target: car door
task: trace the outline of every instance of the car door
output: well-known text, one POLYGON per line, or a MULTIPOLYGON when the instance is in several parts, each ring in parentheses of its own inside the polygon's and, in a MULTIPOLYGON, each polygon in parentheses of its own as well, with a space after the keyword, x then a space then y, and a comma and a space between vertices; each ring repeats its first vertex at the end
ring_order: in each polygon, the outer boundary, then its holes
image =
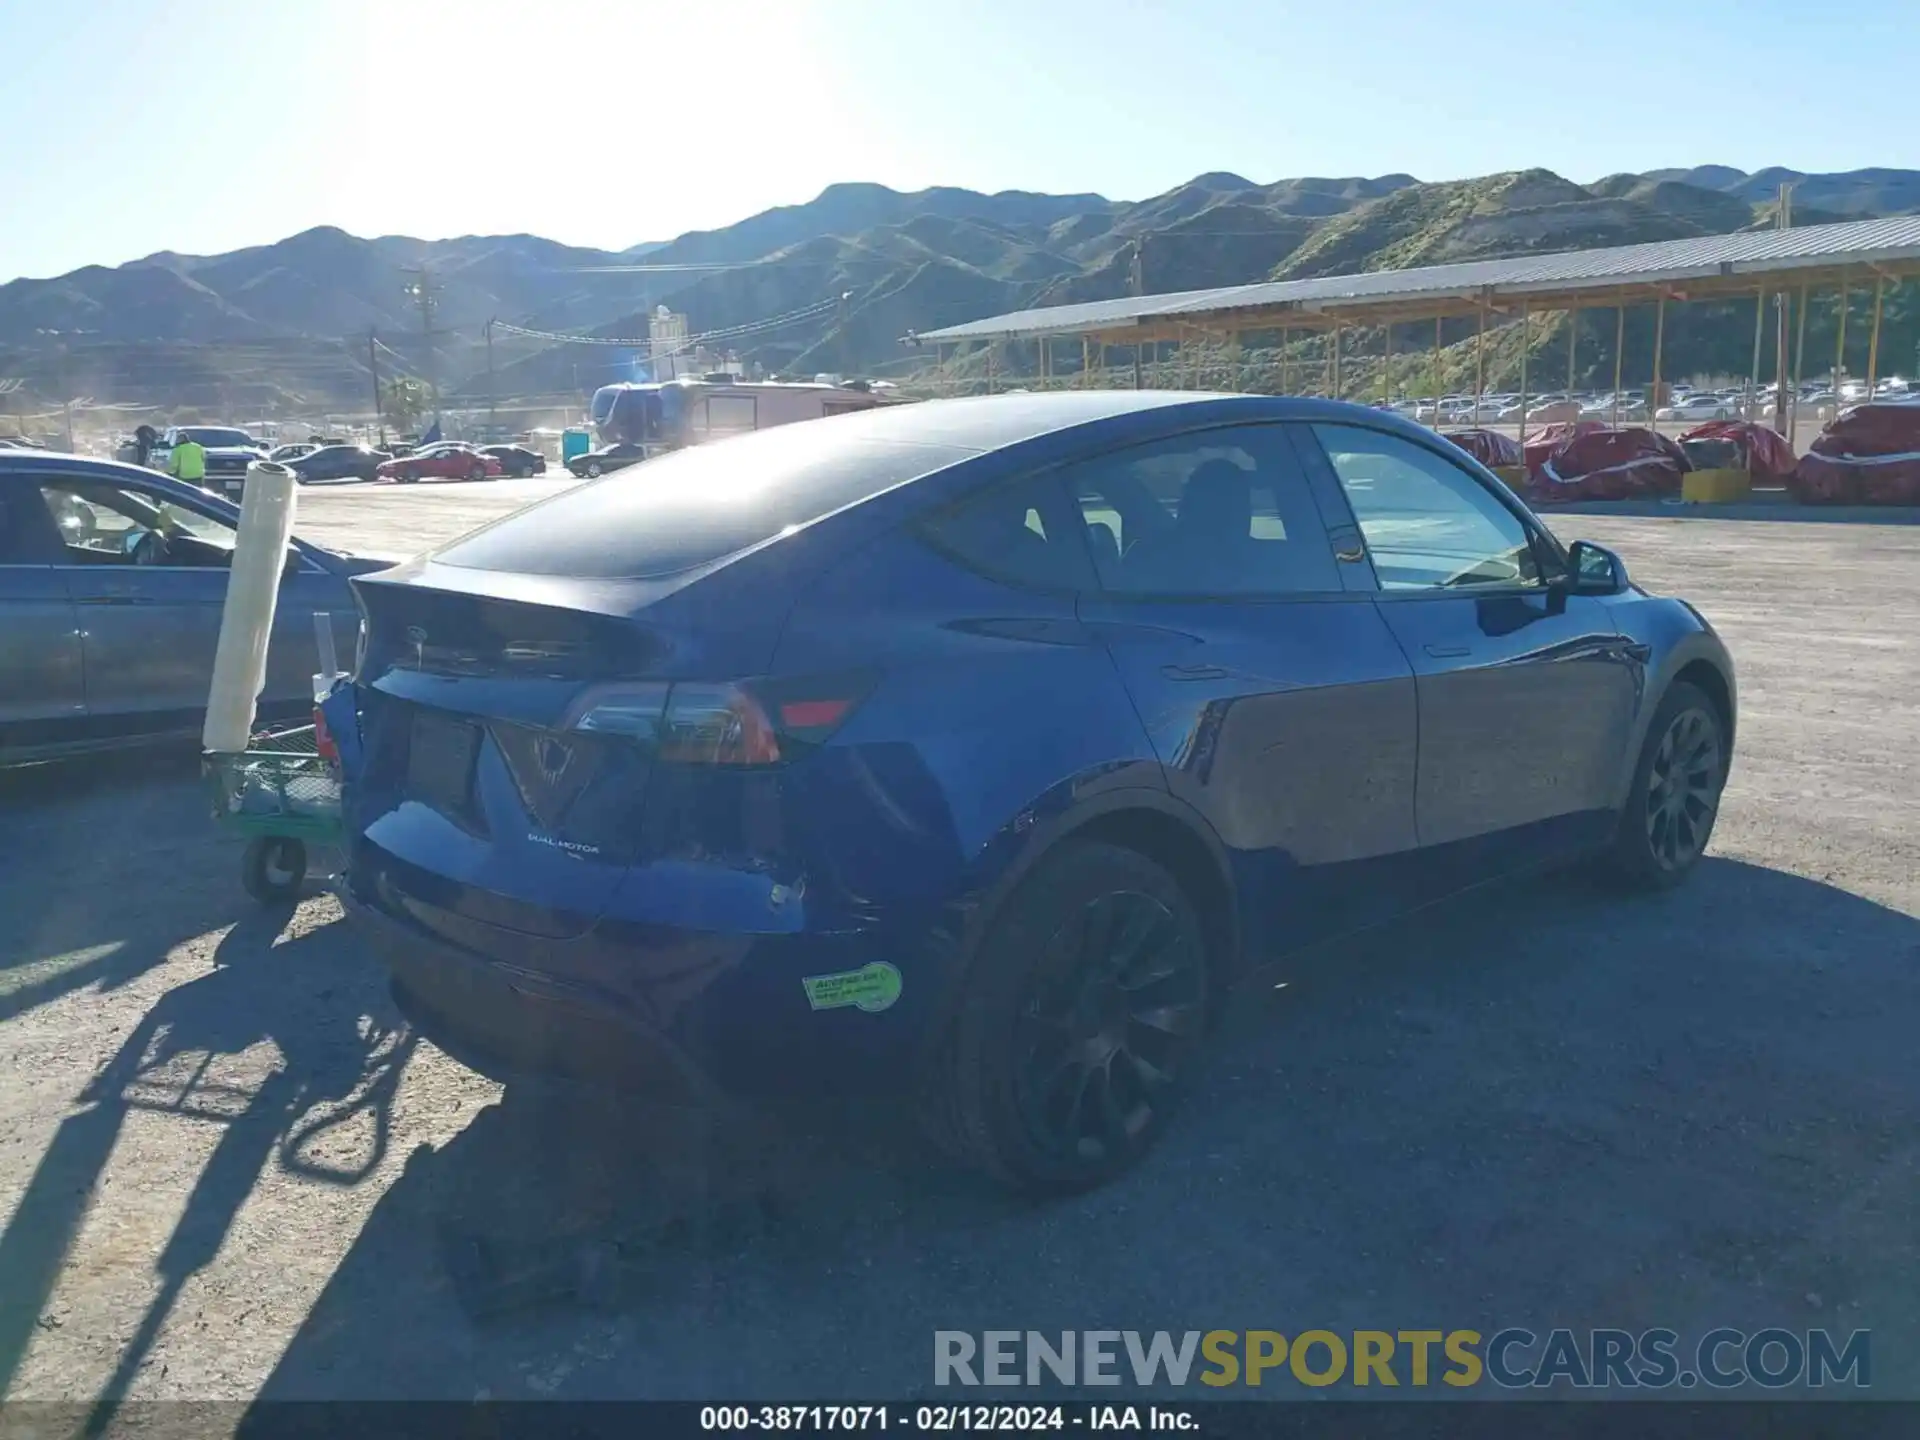
MULTIPOLYGON (((53 475, 40 486, 50 503, 82 506, 91 515, 92 534, 84 545, 70 546, 65 578, 81 620, 87 713, 95 729, 141 733, 195 730, 204 716, 236 534, 229 516, 165 488, 78 475, 53 475), (158 517, 183 538, 171 556, 155 563, 141 563, 140 539, 158 517)), ((293 551, 281 583, 261 702, 262 718, 302 714, 309 706, 318 650, 312 613, 328 609, 342 653, 350 653, 352 615, 342 582, 316 562, 293 551)))
POLYGON ((1379 586, 1377 603, 1418 676, 1420 742, 1417 821, 1423 847, 1453 847, 1457 882, 1575 852, 1604 838, 1644 673, 1645 651, 1620 634, 1601 600, 1569 594, 1558 547, 1506 493, 1433 444, 1355 424, 1302 426, 1303 454, 1331 470, 1362 534, 1379 586))
POLYGON ((1285 429, 1274 424, 1205 429, 1122 449, 1066 467, 1062 476, 1088 528, 1100 590, 1081 599, 1080 618, 1103 637, 1175 792, 1207 818, 1235 860, 1249 954, 1266 956, 1392 911, 1398 903, 1397 860, 1415 848, 1416 702, 1411 669, 1375 604, 1356 536, 1348 537, 1343 563, 1285 429))
POLYGON ((0 751, 60 741, 74 734, 84 715, 82 654, 77 611, 68 594, 63 571, 64 549, 55 520, 30 475, 0 476, 0 751))

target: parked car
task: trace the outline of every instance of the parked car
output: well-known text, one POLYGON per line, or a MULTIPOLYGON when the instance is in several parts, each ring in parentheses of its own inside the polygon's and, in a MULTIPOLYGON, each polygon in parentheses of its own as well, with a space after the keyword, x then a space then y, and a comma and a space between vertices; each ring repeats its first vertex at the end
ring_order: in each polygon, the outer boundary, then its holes
POLYGON ((410 484, 426 478, 478 480, 496 477, 503 473, 499 462, 471 447, 454 442, 443 442, 416 450, 406 456, 396 456, 376 466, 376 476, 410 484))
POLYGON ((1735 733, 1735 672, 1721 640, 1690 606, 1641 591, 1606 549, 1561 543, 1504 485, 1445 440, 1397 416, 1337 402, 1115 390, 933 401, 761 432, 651 460, 646 483, 578 486, 354 587, 366 618, 360 772, 349 822, 346 906, 393 973, 395 998, 429 1038, 485 1069, 548 1068, 666 1089, 920 1095, 938 1135, 994 1175, 1040 1191, 1080 1190, 1131 1166, 1159 1135, 1233 985, 1270 986, 1278 956, 1493 877, 1589 858, 1651 888, 1681 882, 1708 844, 1735 733))
POLYGON ((1660 420, 1691 421, 1734 418, 1739 408, 1736 404, 1711 393, 1698 393, 1688 395, 1658 409, 1656 418, 1660 420))
POLYGON ((545 473, 547 466, 546 458, 537 452, 518 445, 504 444, 479 446, 481 452, 499 461, 505 475, 516 478, 522 478, 545 473))
POLYGON ((647 453, 645 447, 637 443, 619 442, 577 455, 566 462, 568 470, 576 476, 591 478, 630 466, 645 459, 647 453))
MULTIPOLYGON (((0 638, 0 765, 149 741, 196 738, 203 720, 238 518, 237 507, 199 488, 120 462, 0 449, 0 638)), ((311 677, 319 666, 312 614, 329 612, 343 652, 352 642, 359 621, 346 577, 390 563, 336 552, 296 539, 290 548, 280 594, 260 713, 263 720, 291 718, 311 711, 311 677)))
POLYGON ((362 445, 343 444, 319 447, 289 463, 300 483, 348 480, 371 480, 377 477, 380 466, 391 458, 387 452, 362 445))
POLYGON ((267 452, 266 459, 284 464, 312 453, 322 447, 312 442, 295 442, 276 446, 267 452))

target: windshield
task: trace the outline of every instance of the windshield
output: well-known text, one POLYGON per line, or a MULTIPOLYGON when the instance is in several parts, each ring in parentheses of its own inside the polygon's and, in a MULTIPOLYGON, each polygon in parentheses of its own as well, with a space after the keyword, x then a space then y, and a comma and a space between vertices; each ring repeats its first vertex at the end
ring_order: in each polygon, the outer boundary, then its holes
POLYGON ((178 440, 192 440, 205 447, 255 447, 257 442, 246 432, 238 429, 215 427, 186 427, 175 432, 178 440))
POLYGON ((605 578, 667 575, 724 557, 971 454, 957 448, 848 440, 822 422, 789 426, 671 453, 578 488, 504 519, 437 552, 434 558, 449 565, 535 574, 605 578))

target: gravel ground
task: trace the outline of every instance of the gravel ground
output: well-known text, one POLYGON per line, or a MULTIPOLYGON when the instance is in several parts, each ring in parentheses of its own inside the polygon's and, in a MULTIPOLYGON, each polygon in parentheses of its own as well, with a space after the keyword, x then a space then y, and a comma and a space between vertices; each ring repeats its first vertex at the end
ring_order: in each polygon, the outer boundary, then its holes
MULTIPOLYGON (((1284 989, 1242 998, 1183 1122, 1143 1169, 1096 1195, 1036 1207, 886 1146, 845 1115, 819 1132, 616 1108, 565 1090, 491 1085, 408 1034, 328 897, 266 915, 239 892, 237 847, 204 819, 190 756, 147 756, 0 776, 0 1387, 11 1398, 872 1397, 927 1390, 934 1329, 1475 1327, 1872 1328, 1874 1393, 1920 1397, 1920 1059, 1911 1035, 1920 1007, 1920 707, 1920 527, 1575 516, 1554 524, 1619 548, 1643 583, 1687 593, 1725 632, 1741 666, 1743 733, 1713 855, 1680 893, 1622 902, 1568 879, 1511 887, 1302 959, 1284 989), (587 1281, 573 1294, 491 1315, 457 1280, 479 1247, 558 1236, 587 1281), (617 1247, 636 1264, 592 1270, 617 1247)), ((301 531, 375 554, 417 548, 566 482, 559 480, 304 492, 301 531)))

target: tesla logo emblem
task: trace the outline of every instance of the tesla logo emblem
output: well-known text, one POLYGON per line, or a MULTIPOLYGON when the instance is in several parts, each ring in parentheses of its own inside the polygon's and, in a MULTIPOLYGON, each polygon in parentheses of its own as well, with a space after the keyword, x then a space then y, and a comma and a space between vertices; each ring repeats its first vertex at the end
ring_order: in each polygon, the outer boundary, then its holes
POLYGON ((427 633, 423 627, 416 625, 409 625, 405 632, 408 639, 413 643, 416 653, 416 665, 422 664, 424 657, 424 645, 428 638, 427 633))

